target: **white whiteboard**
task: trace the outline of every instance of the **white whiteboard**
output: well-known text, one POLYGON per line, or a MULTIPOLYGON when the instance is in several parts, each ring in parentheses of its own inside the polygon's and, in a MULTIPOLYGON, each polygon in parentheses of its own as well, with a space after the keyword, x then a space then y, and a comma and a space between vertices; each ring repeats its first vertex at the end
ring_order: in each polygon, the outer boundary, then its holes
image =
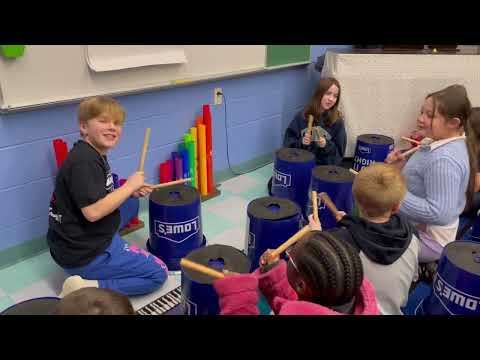
POLYGON ((23 56, 15 59, 0 58, 0 110, 5 111, 72 101, 95 95, 105 94, 114 95, 178 85, 194 81, 198 81, 264 70, 266 61, 266 45, 158 45, 154 46, 106 45, 27 45, 23 56))

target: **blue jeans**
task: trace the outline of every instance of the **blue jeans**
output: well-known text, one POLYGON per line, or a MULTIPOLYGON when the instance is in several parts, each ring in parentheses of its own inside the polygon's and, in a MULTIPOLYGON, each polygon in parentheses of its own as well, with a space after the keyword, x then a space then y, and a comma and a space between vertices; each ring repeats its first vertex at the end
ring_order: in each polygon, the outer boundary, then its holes
MULTIPOLYGON (((99 281, 99 287, 111 289, 127 296, 134 295, 141 295, 149 293, 160 287, 166 280, 168 276, 168 270, 166 265, 160 259, 146 251, 133 245, 128 245, 116 232, 109 247, 85 266, 74 268, 65 268, 64 270, 71 275, 78 275, 86 279, 99 281)), ((122 219, 120 229, 134 217, 138 213, 124 209, 135 209, 133 202, 139 199, 130 199, 122 206, 121 213, 122 219)))

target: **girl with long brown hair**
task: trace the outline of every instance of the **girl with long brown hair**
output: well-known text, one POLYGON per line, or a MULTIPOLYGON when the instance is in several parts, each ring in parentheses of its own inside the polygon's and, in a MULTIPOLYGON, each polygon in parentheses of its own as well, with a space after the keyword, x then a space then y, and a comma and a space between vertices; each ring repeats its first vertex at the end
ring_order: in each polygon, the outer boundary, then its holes
POLYGON ((473 133, 468 131, 468 120, 471 113, 471 106, 465 87, 461 85, 452 85, 440 91, 431 94, 426 97, 422 111, 422 115, 428 124, 426 136, 434 141, 428 145, 422 145, 407 161, 399 149, 394 151, 387 156, 387 162, 395 164, 403 168, 402 172, 406 179, 408 191, 399 211, 416 224, 419 230, 420 242, 419 263, 426 263, 438 260, 445 246, 455 240, 459 222, 459 216, 467 205, 469 207, 472 202, 475 188, 475 177, 478 167, 477 153, 473 133))
POLYGON ((307 150, 315 154, 317 165, 336 165, 340 164, 344 156, 347 140, 344 122, 338 109, 339 101, 340 103, 341 88, 339 83, 335 78, 329 77, 320 80, 312 98, 303 111, 298 113, 292 121, 286 131, 284 138, 284 147, 299 148, 307 150), (314 117, 313 127, 311 133, 308 130, 308 118, 310 114, 314 117))

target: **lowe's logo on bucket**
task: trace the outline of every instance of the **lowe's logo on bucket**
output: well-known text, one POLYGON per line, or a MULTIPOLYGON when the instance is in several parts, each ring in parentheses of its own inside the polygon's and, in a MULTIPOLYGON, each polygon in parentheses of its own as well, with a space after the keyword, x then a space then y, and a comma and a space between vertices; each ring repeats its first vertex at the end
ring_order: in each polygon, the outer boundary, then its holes
POLYGON ((366 154, 370 154, 371 152, 371 148, 365 146, 359 145, 358 148, 359 152, 366 154))
POLYGON ((186 240, 194 235, 198 233, 200 225, 199 222, 199 218, 198 216, 188 221, 171 223, 167 222, 163 222, 158 220, 154 220, 155 233, 158 237, 166 239, 173 242, 180 243, 186 240))
MULTIPOLYGON (((478 314, 480 309, 479 302, 480 302, 480 298, 467 294, 455 288, 450 285, 443 279, 437 273, 435 279, 434 284, 434 288, 435 294, 440 301, 447 310, 452 314, 456 314, 459 312, 454 310, 456 306, 455 305, 474 312, 474 313, 478 314)), ((466 314, 464 311, 460 314, 466 314)))
POLYGON ((370 159, 366 159, 359 156, 355 156, 354 159, 353 169, 356 171, 360 171, 361 169, 362 168, 370 165, 371 164, 375 163, 375 160, 370 159))
POLYGON ((274 168, 273 174, 274 172, 274 180, 272 185, 274 186, 278 186, 289 187, 291 186, 291 176, 292 175, 283 173, 275 169, 274 168))

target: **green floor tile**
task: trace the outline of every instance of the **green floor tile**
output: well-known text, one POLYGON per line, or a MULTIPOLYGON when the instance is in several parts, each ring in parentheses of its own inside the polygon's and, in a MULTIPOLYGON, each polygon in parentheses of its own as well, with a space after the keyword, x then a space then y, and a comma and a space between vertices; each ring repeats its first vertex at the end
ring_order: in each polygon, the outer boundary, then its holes
POLYGON ((260 185, 262 186, 257 186, 244 192, 237 194, 237 196, 239 196, 249 201, 262 197, 269 196, 267 186, 265 185, 266 186, 260 185))
POLYGON ((5 296, 0 298, 0 312, 4 311, 6 309, 15 303, 9 296, 5 296))
POLYGON ((49 252, 44 252, 44 253, 19 263, 13 266, 4 269, 0 271, 0 286, 7 294, 11 294, 35 282, 45 278, 54 271, 58 271, 60 267, 54 263, 49 252))
POLYGON ((252 176, 257 176, 265 178, 267 178, 267 179, 271 177, 273 173, 273 164, 269 164, 248 174, 249 176, 254 175, 252 176))
POLYGON ((261 182, 268 181, 268 179, 272 176, 273 172, 273 170, 271 169, 267 172, 269 173, 261 172, 253 172, 242 176, 247 177, 249 177, 254 180, 258 182, 261 182))
POLYGON ((238 226, 238 224, 233 224, 230 220, 220 217, 216 214, 211 213, 207 210, 202 210, 202 226, 203 232, 207 239, 212 238, 225 231, 238 226))
POLYGON ((273 174, 273 170, 271 169, 270 168, 268 172, 265 171, 261 172, 256 172, 245 175, 243 176, 248 176, 257 181, 264 184, 265 188, 267 187, 267 184, 269 180, 272 176, 273 174))
POLYGON ((219 189, 221 193, 220 195, 211 199, 202 202, 202 208, 205 207, 207 207, 211 205, 214 205, 227 199, 232 196, 235 196, 230 191, 222 189, 221 185, 219 188, 219 189))

